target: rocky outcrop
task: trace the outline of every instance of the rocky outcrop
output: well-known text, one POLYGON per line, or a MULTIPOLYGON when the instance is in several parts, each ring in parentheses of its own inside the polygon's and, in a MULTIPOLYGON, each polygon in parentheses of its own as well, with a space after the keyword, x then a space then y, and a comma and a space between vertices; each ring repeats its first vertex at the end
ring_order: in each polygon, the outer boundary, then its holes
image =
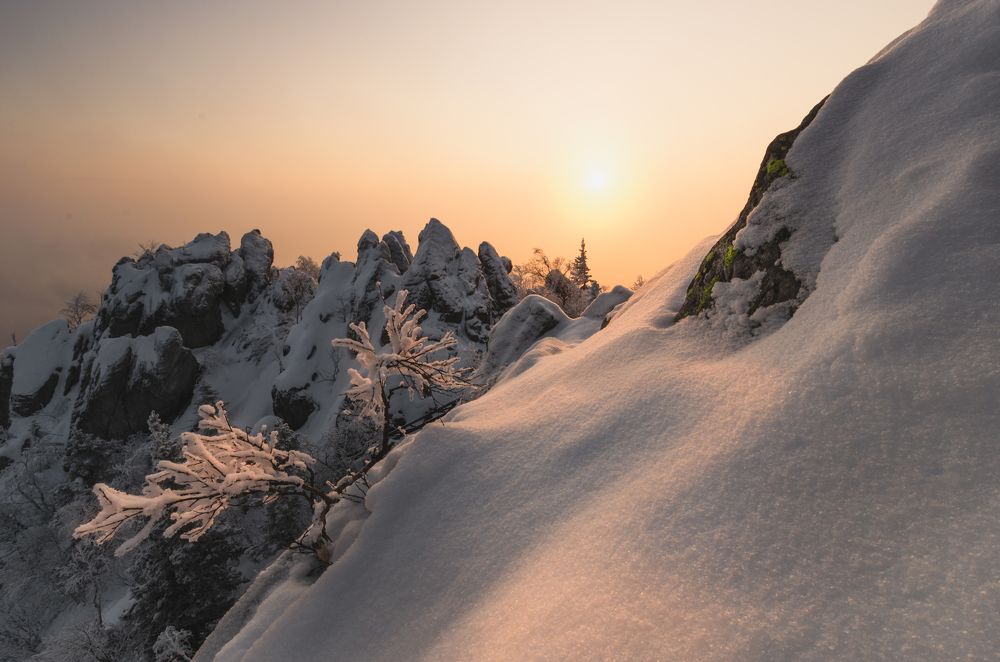
POLYGON ((43 409, 51 400, 54 394, 60 377, 61 369, 49 375, 39 386, 37 390, 29 393, 12 393, 10 397, 10 414, 23 417, 32 415, 43 409))
POLYGON ((260 230, 256 229, 243 235, 240 247, 237 252, 243 263, 248 293, 248 298, 252 301, 258 292, 264 288, 270 281, 274 255, 272 243, 260 234, 260 230))
POLYGON ((8 352, 4 352, 0 357, 0 428, 8 428, 10 421, 10 413, 9 408, 10 394, 13 381, 13 372, 14 356, 8 352))
MULTIPOLYGON (((351 321, 355 323, 369 319, 373 310, 381 306, 384 298, 390 296, 395 290, 395 285, 399 278, 400 273, 392 255, 393 250, 389 243, 379 240, 377 235, 371 230, 366 230, 358 241, 354 275, 350 286, 352 294, 351 321)), ((394 237, 390 237, 390 241, 394 245, 400 256, 404 256, 399 241, 394 237)))
POLYGON ((413 256, 410 247, 406 241, 401 231, 390 231, 383 236, 382 241, 388 249, 390 260, 397 270, 399 274, 406 272, 413 260, 413 256))
POLYGON ((68 355, 70 333, 67 323, 63 320, 56 320, 46 324, 32 332, 21 344, 10 350, 15 361, 9 399, 10 403, 10 414, 23 417, 33 415, 45 407, 53 398, 68 355))
POLYGON ((401 232, 388 232, 381 241, 372 230, 366 230, 358 241, 356 263, 341 261, 337 255, 331 255, 324 260, 315 296, 302 313, 302 322, 293 328, 283 349, 283 368, 275 381, 271 394, 273 412, 294 429, 298 429, 320 408, 320 404, 335 400, 338 394, 330 392, 331 376, 339 374, 339 362, 343 357, 331 351, 329 343, 335 337, 342 337, 350 333, 348 324, 364 322, 377 328, 384 299, 388 301, 397 290, 400 280, 399 266, 408 264, 409 248, 401 232))
POLYGON ((184 346, 180 333, 172 327, 157 327, 151 335, 132 338, 107 338, 85 357, 80 393, 75 408, 73 426, 81 431, 107 439, 123 439, 134 433, 144 431, 149 414, 154 410, 165 420, 173 420, 190 401, 200 368, 192 352, 184 346))
MULTIPOLYGON (((458 338, 461 354, 472 357, 482 354, 491 325, 516 302, 516 291, 508 276, 512 265, 487 243, 480 247, 479 255, 467 248, 461 248, 448 228, 433 218, 420 234, 418 250, 414 256, 401 231, 387 232, 381 239, 368 229, 358 241, 356 263, 346 262, 333 255, 324 260, 316 294, 302 314, 302 321, 290 331, 282 353, 282 368, 271 391, 273 412, 296 430, 311 420, 330 403, 338 402, 346 386, 346 372, 340 364, 354 359, 349 353, 330 349, 330 340, 352 334, 348 324, 364 322, 375 335, 383 331, 382 304, 392 303, 399 289, 408 289, 411 301, 430 313, 421 324, 425 334, 433 338, 452 330, 458 338)), ((419 403, 412 403, 413 413, 419 414, 419 403)))
POLYGON ((442 322, 457 327, 458 331, 474 341, 486 341, 492 321, 492 301, 478 257, 471 249, 459 247, 450 230, 436 219, 431 219, 419 235, 419 244, 417 252, 403 279, 402 286, 410 292, 410 300, 420 308, 436 313, 442 322))
POLYGON ((798 296, 801 286, 799 278, 781 264, 781 245, 791 237, 791 230, 787 228, 779 229, 770 240, 760 246, 751 254, 734 246, 736 236, 747 224, 748 218, 761 202, 768 190, 778 179, 795 176, 785 163, 785 158, 799 134, 811 124, 825 103, 825 98, 810 111, 796 129, 779 135, 768 146, 751 190, 748 201, 733 226, 723 235, 706 256, 689 287, 684 301, 676 317, 677 321, 691 315, 695 315, 713 306, 713 289, 717 283, 740 279, 746 280, 763 271, 757 293, 749 302, 747 312, 750 316, 759 308, 793 300, 798 296))
POLYGON ((214 343, 223 333, 223 304, 237 315, 243 301, 254 297, 269 281, 273 250, 270 243, 255 230, 244 236, 237 251, 231 252, 228 233, 200 234, 191 242, 179 248, 163 246, 136 259, 124 258, 114 267, 111 284, 104 296, 95 327, 96 335, 112 337, 146 335, 161 325, 177 328, 187 347, 202 347, 214 343))
POLYGON ((492 299, 494 319, 499 319, 503 314, 517 303, 517 290, 509 276, 513 266, 510 259, 499 255, 493 246, 487 242, 482 242, 479 247, 478 256, 482 271, 486 280, 487 287, 492 299))

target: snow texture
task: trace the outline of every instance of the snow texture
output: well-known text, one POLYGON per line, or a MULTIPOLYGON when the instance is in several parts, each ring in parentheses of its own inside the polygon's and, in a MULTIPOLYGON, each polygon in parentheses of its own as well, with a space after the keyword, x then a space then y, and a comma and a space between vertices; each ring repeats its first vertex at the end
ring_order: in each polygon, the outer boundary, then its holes
MULTIPOLYGON (((278 611, 265 609, 215 660, 334 659, 653 659, 702 660, 995 659, 1000 643, 997 612, 1000 601, 1000 405, 1000 289, 1000 4, 995 0, 951 0, 939 3, 928 19, 842 83, 787 157, 796 178, 773 194, 796 220, 786 259, 812 278, 812 293, 790 320, 753 339, 729 334, 720 320, 741 315, 735 283, 716 317, 670 322, 705 251, 703 246, 643 287, 602 332, 509 378, 393 452, 399 464, 367 496, 369 515, 354 543, 317 581, 278 611)), ((741 241, 752 246, 759 229, 748 229, 741 241)))

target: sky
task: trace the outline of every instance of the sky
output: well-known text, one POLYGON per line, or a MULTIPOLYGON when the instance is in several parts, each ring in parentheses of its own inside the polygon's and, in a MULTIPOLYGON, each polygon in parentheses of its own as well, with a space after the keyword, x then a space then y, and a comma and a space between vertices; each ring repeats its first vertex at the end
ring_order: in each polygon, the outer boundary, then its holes
POLYGON ((278 267, 292 263, 300 253, 320 260, 334 250, 351 259, 363 230, 403 230, 415 250, 418 232, 430 217, 440 218, 469 247, 486 239, 516 263, 526 261, 535 247, 571 258, 585 237, 593 276, 607 286, 649 277, 686 253, 699 239, 725 231, 743 205, 766 145, 776 134, 795 127, 811 107, 891 40, 925 18, 933 0, 719 0, 713 3, 635 0, 519 0, 263 2, 251 0, 145 3, 105 1, 0 0, 0 336, 6 342, 57 316, 62 302, 83 288, 97 299, 118 259, 150 241, 181 245, 199 232, 227 230, 237 245, 242 233, 257 227, 274 243, 278 267))

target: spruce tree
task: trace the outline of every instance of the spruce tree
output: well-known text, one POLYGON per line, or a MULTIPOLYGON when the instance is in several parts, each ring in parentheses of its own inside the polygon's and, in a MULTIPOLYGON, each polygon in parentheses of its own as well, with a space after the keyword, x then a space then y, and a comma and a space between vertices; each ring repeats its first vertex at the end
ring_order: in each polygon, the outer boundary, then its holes
POLYGON ((585 240, 581 238, 581 243, 579 255, 573 260, 570 271, 570 278, 572 282, 581 288, 585 287, 591 280, 591 276, 586 253, 585 240))

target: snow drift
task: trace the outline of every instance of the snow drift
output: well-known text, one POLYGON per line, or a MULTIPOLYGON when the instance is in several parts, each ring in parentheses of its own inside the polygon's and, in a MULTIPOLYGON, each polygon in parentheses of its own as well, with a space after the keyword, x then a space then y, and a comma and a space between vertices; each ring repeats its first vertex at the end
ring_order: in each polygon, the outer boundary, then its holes
POLYGON ((350 548, 312 586, 299 588, 280 613, 264 609, 216 660, 333 659, 991 659, 1000 647, 1000 438, 1000 341, 1000 1, 946 0, 927 19, 842 83, 786 156, 790 173, 768 191, 738 244, 744 250, 772 236, 773 219, 784 218, 793 231, 782 245, 782 263, 801 277, 809 293, 795 310, 749 319, 747 302, 756 296, 753 277, 716 285, 711 312, 673 323, 707 247, 701 247, 639 291, 603 332, 502 380, 485 397, 457 409, 443 426, 430 426, 394 454, 398 464, 367 496, 368 517, 350 548))

